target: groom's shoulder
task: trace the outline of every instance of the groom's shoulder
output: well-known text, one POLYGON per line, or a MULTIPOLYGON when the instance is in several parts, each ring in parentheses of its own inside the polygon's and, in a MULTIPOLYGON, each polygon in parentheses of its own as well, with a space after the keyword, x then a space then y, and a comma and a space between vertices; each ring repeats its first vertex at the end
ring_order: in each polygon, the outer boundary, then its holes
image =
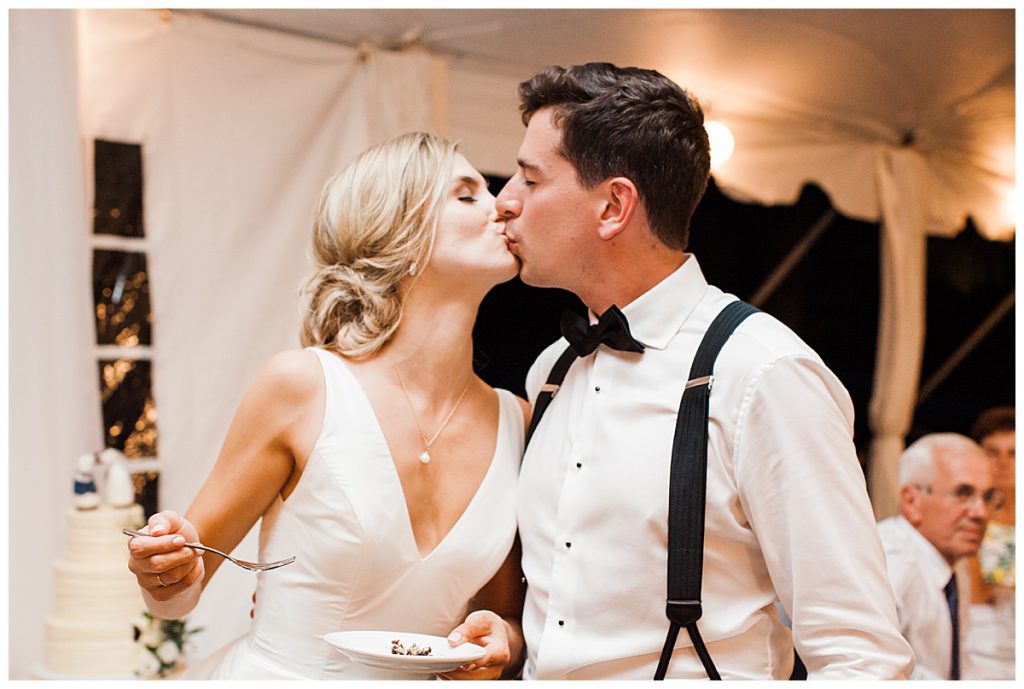
POLYGON ((560 337, 542 350, 535 360, 531 368, 531 373, 536 369, 546 378, 551 369, 562 353, 569 346, 567 341, 564 337, 560 337))
POLYGON ((535 360, 533 367, 541 366, 550 369, 564 350, 569 346, 567 341, 564 337, 560 337, 544 348, 535 360))

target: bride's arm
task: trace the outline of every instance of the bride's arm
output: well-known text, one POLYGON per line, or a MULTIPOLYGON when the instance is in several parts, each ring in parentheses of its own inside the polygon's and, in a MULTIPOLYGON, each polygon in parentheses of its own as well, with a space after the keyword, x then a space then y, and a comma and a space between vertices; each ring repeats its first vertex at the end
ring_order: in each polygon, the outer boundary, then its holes
POLYGON ((525 586, 520 564, 521 550, 517 535, 511 551, 497 573, 470 602, 469 607, 472 611, 463 623, 454 629, 448 637, 450 643, 454 646, 467 641, 483 646, 488 653, 485 657, 458 670, 441 675, 448 679, 484 680, 489 679, 511 679, 519 675, 525 656, 525 647, 521 625, 521 619, 525 595, 525 586))
POLYGON ((200 594, 223 560, 214 554, 200 555, 182 544, 195 539, 226 552, 232 551, 279 494, 285 496, 297 481, 320 430, 324 400, 323 377, 315 354, 292 350, 275 356, 264 366, 238 408, 215 465, 183 519, 170 511, 153 515, 149 521, 149 537, 135 537, 129 543, 129 566, 143 591, 147 607, 156 618, 173 619, 187 614, 198 602, 200 594))
MULTIPOLYGON (((517 534, 510 552, 500 569, 469 603, 470 615, 448 635, 449 643, 455 645, 469 641, 485 647, 487 654, 481 660, 440 676, 449 679, 481 680, 486 679, 512 679, 520 674, 525 658, 525 646, 521 623, 526 587, 521 567, 521 545, 517 534)), ((524 418, 524 429, 529 427, 531 408, 526 400, 518 398, 524 418)))

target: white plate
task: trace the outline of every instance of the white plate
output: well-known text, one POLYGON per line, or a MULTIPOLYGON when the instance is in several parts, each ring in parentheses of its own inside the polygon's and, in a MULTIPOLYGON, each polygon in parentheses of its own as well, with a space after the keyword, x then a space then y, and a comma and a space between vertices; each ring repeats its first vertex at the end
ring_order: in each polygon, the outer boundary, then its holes
POLYGON ((371 667, 409 673, 428 674, 451 671, 465 664, 482 658, 486 653, 484 648, 472 643, 465 643, 453 648, 444 637, 407 632, 377 631, 347 631, 325 634, 323 639, 352 660, 371 667), (410 656, 391 654, 393 639, 398 639, 406 648, 414 643, 420 647, 431 646, 431 656, 410 656))

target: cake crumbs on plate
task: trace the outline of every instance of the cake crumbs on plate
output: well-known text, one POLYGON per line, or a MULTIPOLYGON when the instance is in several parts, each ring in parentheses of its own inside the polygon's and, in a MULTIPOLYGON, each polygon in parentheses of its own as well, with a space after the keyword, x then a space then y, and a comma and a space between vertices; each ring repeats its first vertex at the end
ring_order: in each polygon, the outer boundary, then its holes
POLYGON ((407 648, 399 639, 393 639, 391 642, 391 653, 395 655, 416 656, 428 656, 432 655, 432 648, 429 646, 420 646, 415 643, 410 644, 407 648))

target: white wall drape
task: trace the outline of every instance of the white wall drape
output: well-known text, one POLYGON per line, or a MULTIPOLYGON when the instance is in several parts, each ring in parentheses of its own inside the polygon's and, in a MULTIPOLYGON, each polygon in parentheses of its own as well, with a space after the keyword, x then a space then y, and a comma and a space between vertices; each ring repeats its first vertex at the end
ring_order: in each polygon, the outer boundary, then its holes
MULTIPOLYGON (((263 362, 276 351, 298 346, 299 302, 296 291, 308 269, 309 230, 316 198, 325 180, 367 146, 408 130, 431 128, 432 81, 435 65, 427 55, 355 49, 180 13, 96 10, 82 12, 81 35, 83 130, 86 137, 140 143, 143 151, 145 221, 153 322, 153 373, 161 465, 161 507, 184 511, 208 473, 240 399, 263 362)), ((201 657, 246 628, 254 575, 224 566, 208 588, 191 621, 208 629, 195 638, 201 657)), ((255 554, 255 539, 252 533, 238 550, 243 556, 255 554)))
POLYGON ((517 151, 525 129, 519 112, 518 83, 531 75, 522 71, 483 67, 471 61, 452 59, 447 66, 446 101, 452 105, 448 109, 447 126, 448 134, 459 141, 460 151, 482 172, 510 177, 515 172, 517 151))
POLYGON ((96 334, 92 319, 90 251, 87 243, 88 221, 76 99, 76 26, 73 12, 55 10, 12 10, 9 14, 9 161, 11 173, 9 183, 9 252, 9 514, 9 677, 27 679, 43 658, 44 618, 53 608, 52 565, 64 552, 66 527, 64 513, 71 505, 73 469, 78 455, 101 447, 99 372, 92 352, 96 334))

